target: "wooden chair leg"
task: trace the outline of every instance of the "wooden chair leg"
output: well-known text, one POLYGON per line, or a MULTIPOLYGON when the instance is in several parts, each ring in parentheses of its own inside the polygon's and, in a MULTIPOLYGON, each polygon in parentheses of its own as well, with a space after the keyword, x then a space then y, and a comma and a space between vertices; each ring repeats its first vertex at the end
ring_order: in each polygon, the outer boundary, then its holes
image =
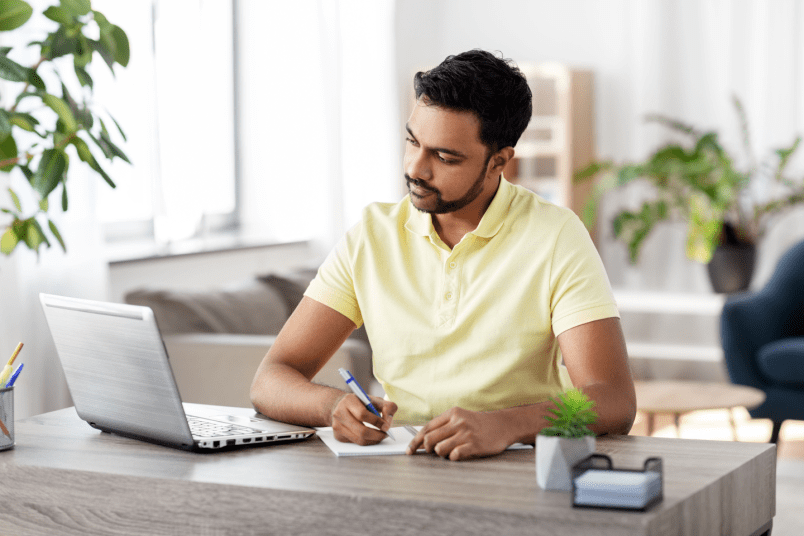
POLYGON ((770 443, 778 444, 780 430, 782 425, 783 421, 773 421, 772 433, 771 434, 770 443))

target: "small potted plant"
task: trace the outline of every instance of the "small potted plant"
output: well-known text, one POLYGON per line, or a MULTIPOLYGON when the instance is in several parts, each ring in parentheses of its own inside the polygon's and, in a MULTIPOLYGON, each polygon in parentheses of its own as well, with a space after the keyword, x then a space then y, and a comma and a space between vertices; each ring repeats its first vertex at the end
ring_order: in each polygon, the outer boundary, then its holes
POLYGON ((546 417, 551 426, 542 429, 536 437, 536 468, 537 482, 541 489, 571 491, 571 467, 595 451, 595 433, 588 427, 597 420, 597 414, 593 409, 594 403, 583 391, 572 389, 560 394, 554 401, 555 407, 548 410, 556 417, 546 417))

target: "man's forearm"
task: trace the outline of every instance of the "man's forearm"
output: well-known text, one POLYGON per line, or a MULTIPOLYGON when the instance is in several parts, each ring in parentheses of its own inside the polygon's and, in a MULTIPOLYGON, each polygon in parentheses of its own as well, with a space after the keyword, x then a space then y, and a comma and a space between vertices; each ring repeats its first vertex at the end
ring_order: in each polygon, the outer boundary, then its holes
POLYGON ((348 394, 338 389, 312 383, 303 374, 286 365, 273 363, 262 365, 251 390, 251 400, 256 410, 270 418, 285 422, 308 426, 331 426, 332 411, 339 399, 348 394))

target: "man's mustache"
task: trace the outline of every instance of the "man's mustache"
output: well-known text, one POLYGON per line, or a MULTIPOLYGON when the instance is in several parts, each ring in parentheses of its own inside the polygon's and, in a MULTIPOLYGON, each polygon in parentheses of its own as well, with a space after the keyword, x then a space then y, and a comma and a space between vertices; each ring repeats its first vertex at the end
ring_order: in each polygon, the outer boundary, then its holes
POLYGON ((409 175, 405 174, 405 178, 409 186, 411 183, 421 189, 429 191, 434 193, 438 193, 438 190, 427 185, 422 181, 416 179, 412 179, 409 175))

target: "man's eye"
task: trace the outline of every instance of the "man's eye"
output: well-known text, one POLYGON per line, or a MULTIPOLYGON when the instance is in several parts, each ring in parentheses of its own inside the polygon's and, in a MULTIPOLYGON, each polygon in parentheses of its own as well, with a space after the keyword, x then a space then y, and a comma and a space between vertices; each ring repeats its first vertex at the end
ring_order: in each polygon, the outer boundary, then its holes
POLYGON ((448 164, 453 164, 457 162, 456 160, 450 159, 445 157, 441 155, 438 155, 438 159, 443 163, 448 164))
POLYGON ((416 145, 416 141, 409 137, 407 137, 405 138, 407 142, 413 145, 416 145))

